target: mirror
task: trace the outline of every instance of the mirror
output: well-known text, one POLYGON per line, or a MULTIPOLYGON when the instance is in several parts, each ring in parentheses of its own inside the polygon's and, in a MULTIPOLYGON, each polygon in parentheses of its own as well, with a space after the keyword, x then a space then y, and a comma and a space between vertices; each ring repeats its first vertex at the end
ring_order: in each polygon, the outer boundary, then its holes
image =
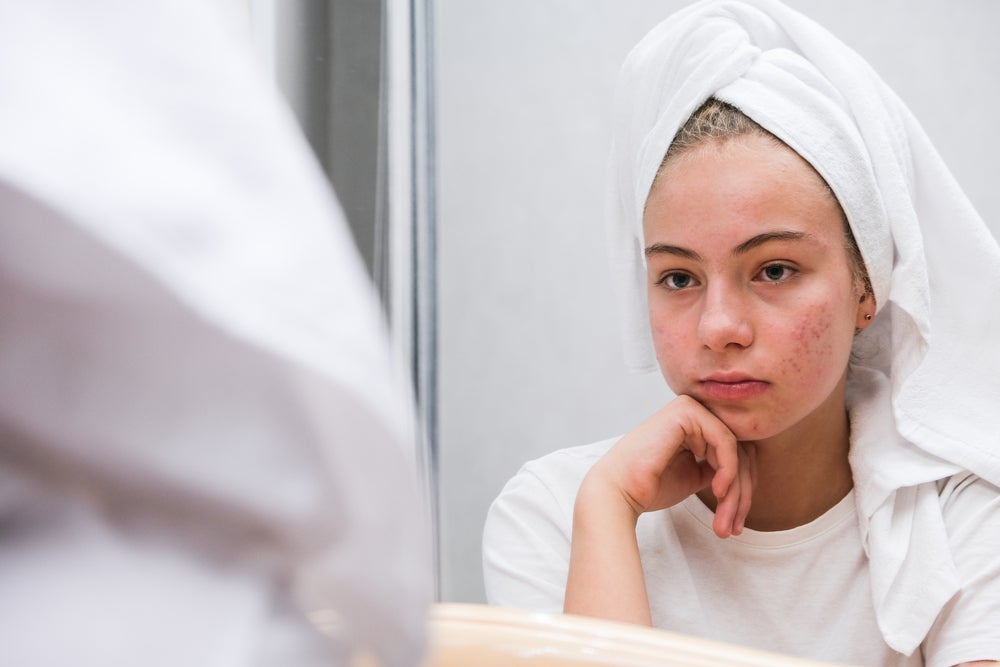
MULTIPOLYGON (((629 49, 659 20, 687 3, 676 0, 630 3, 601 0, 574 2, 435 0, 434 9, 436 80, 440 325, 439 472, 442 598, 451 602, 483 601, 480 561, 481 530, 489 504, 522 463, 556 449, 593 442, 625 431, 658 407, 669 394, 661 378, 629 376, 623 368, 614 303, 609 290, 602 221, 605 158, 609 147, 611 95, 617 70, 629 49)), ((993 183, 992 157, 1000 148, 1000 130, 992 115, 1000 94, 991 83, 1000 69, 1000 53, 992 28, 1000 23, 1000 6, 981 1, 946 5, 927 0, 902 4, 849 1, 790 0, 788 4, 811 16, 861 53, 909 105, 996 236, 1000 236, 1000 193, 993 183)))
MULTIPOLYGON (((556 449, 593 442, 625 431, 670 398, 659 376, 631 376, 623 369, 615 305, 609 288, 602 221, 605 163, 610 140, 611 97, 617 70, 629 49, 659 20, 688 3, 684 0, 663 0, 624 4, 609 0, 580 2, 453 0, 358 3, 347 0, 248 0, 272 35, 275 73, 333 181, 370 268, 379 254, 391 255, 400 293, 407 294, 414 281, 430 289, 392 324, 412 360, 417 356, 414 319, 423 316, 421 407, 436 472, 440 598, 452 602, 484 602, 480 558, 481 531, 489 504, 522 463, 556 449), (418 193, 425 199, 406 215, 422 218, 415 238, 378 243, 378 210, 418 193), (421 92, 388 110, 385 71, 401 51, 409 80, 393 86, 421 83, 421 92), (385 150, 393 122, 421 132, 404 151, 385 150), (400 190, 375 186, 386 173, 405 174, 411 183, 400 190), (419 242, 425 247, 424 264, 396 263, 419 242), (386 30, 394 14, 405 16, 402 30, 386 30)), ((992 156, 1000 150, 1000 130, 992 115, 1000 93, 990 84, 1000 69, 1000 52, 992 28, 1000 23, 1000 5, 983 0, 947 5, 930 0, 890 3, 787 0, 788 4, 817 20, 862 54, 910 106, 995 235, 1000 236, 1000 193, 993 182, 992 156)))

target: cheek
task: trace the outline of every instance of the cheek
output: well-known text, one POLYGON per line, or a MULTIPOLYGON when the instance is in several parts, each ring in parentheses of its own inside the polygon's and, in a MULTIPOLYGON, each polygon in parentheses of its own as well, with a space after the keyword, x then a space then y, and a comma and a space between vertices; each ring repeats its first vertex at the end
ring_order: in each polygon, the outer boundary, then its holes
POLYGON ((657 318, 651 314, 650 321, 651 333, 658 364, 662 374, 670 387, 674 389, 674 380, 683 376, 681 360, 691 357, 691 336, 687 329, 679 323, 679 317, 667 317, 657 318))
POLYGON ((824 384, 837 382, 847 363, 853 338, 853 328, 847 328, 835 304, 817 303, 803 309, 792 325, 785 331, 778 369, 783 376, 798 378, 797 383, 804 387, 815 387, 817 382, 824 384))

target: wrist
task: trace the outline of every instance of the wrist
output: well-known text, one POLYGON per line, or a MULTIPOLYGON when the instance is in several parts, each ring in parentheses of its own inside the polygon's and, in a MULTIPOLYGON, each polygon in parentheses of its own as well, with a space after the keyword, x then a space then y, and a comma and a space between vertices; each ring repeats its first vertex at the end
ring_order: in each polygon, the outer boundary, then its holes
POLYGON ((596 521, 600 525, 628 525, 633 531, 642 511, 634 502, 605 472, 598 463, 585 477, 578 491, 574 506, 574 524, 578 521, 596 521))

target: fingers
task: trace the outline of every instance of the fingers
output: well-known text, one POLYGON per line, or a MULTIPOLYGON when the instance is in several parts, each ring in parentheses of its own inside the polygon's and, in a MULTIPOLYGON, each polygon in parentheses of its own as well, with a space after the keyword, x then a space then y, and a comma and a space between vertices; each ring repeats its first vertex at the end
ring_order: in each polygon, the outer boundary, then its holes
POLYGON ((676 399, 687 416, 682 427, 684 432, 681 446, 689 451, 696 459, 711 468, 711 489, 717 500, 713 529, 721 539, 742 532, 746 517, 749 513, 755 472, 755 463, 743 445, 738 444, 735 436, 726 425, 706 408, 690 397, 683 396, 676 399))
POLYGON ((751 508, 752 494, 756 476, 755 445, 742 443, 737 446, 738 458, 737 475, 728 488, 725 496, 718 501, 713 522, 713 531, 721 538, 741 534, 745 526, 745 522, 751 508))
POLYGON ((717 533, 723 538, 741 529, 749 509, 749 494, 752 487, 752 466, 727 425, 700 403, 689 396, 682 395, 625 435, 593 468, 588 476, 602 479, 619 490, 636 515, 672 506, 692 494, 710 486, 717 501, 717 533))
POLYGON ((699 404, 703 414, 700 420, 700 440, 704 448, 703 456, 716 471, 712 483, 712 491, 716 498, 721 501, 729 495, 731 487, 738 478, 740 465, 736 438, 724 423, 699 404))
POLYGON ((740 535, 745 527, 745 522, 750 510, 752 494, 756 483, 756 447, 753 443, 740 444, 741 453, 740 460, 740 499, 733 526, 733 534, 740 535))

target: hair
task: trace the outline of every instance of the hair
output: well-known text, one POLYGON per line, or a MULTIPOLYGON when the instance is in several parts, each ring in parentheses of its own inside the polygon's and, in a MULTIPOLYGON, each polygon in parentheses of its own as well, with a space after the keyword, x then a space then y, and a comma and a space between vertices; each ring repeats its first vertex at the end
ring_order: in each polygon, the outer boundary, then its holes
MULTIPOLYGON (((667 150, 657 173, 657 179, 662 175, 667 165, 696 147, 707 142, 723 142, 740 137, 757 136, 767 139, 776 145, 793 150, 784 142, 733 105, 711 97, 694 112, 676 134, 667 150)), ((872 287, 864 261, 848 220, 833 190, 815 168, 810 165, 840 210, 846 248, 856 286, 864 289, 864 295, 873 295, 872 287)))

